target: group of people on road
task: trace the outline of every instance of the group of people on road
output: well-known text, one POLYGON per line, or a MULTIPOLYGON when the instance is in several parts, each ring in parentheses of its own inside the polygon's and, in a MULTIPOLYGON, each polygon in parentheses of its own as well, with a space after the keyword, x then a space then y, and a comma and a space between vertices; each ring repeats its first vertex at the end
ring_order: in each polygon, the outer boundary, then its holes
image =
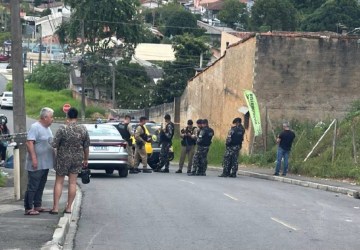
MULTIPOLYGON (((63 211, 65 213, 71 213, 72 204, 76 194, 76 183, 77 177, 81 170, 87 168, 88 163, 90 140, 86 127, 77 123, 78 111, 72 107, 67 113, 66 125, 59 128, 54 137, 50 128, 53 121, 53 115, 54 111, 50 108, 44 107, 40 113, 40 119, 32 125, 27 135, 27 145, 26 169, 28 173, 28 183, 24 201, 25 215, 38 215, 42 212, 53 214, 59 214, 59 202, 62 192, 65 176, 68 176, 69 183, 67 204, 63 211), (53 205, 51 209, 42 207, 42 198, 49 170, 55 168, 56 176, 53 194, 53 205)), ((207 158, 214 134, 214 130, 209 127, 208 119, 198 119, 195 127, 192 120, 187 120, 187 126, 180 131, 181 143, 181 152, 179 164, 179 169, 174 173, 182 173, 186 157, 188 158, 187 171, 188 176, 206 176, 207 164, 207 158)), ((130 125, 131 117, 126 115, 123 125, 122 136, 128 143, 127 151, 128 155, 129 173, 134 174, 141 172, 139 168, 140 161, 143 165, 142 172, 151 174, 152 170, 148 168, 145 144, 153 139, 146 133, 145 124, 149 118, 141 117, 134 131, 130 125), (135 136, 135 150, 132 146, 131 136, 135 136)), ((237 117, 233 120, 233 124, 228 133, 226 140, 226 148, 223 160, 223 173, 218 177, 236 177, 238 169, 238 159, 245 133, 241 118, 237 117)), ((161 144, 160 159, 153 172, 169 173, 169 152, 175 132, 175 127, 170 115, 166 114, 164 118, 166 124, 159 130, 159 140, 161 144)), ((277 137, 278 148, 277 157, 277 163, 274 175, 279 175, 282 159, 284 159, 283 177, 288 173, 288 158, 295 135, 290 129, 288 123, 284 123, 282 132, 277 137)), ((5 124, 0 124, 0 133, 10 133, 6 130, 5 124)))
POLYGON ((32 124, 30 130, 28 131, 26 144, 28 153, 26 159, 26 169, 28 173, 28 184, 24 199, 25 215, 38 215, 42 212, 48 212, 51 214, 59 214, 59 202, 62 192, 65 176, 68 176, 69 185, 68 186, 68 195, 67 204, 62 213, 71 213, 71 209, 76 193, 76 182, 78 174, 82 169, 87 167, 89 152, 90 140, 86 127, 77 123, 78 111, 74 108, 70 108, 67 114, 67 118, 66 125, 59 128, 54 137, 50 127, 53 121, 53 115, 54 111, 50 108, 45 107, 40 112, 40 120, 32 124), (42 199, 43 193, 48 176, 49 170, 55 168, 56 176, 53 194, 53 206, 51 209, 42 207, 42 199))

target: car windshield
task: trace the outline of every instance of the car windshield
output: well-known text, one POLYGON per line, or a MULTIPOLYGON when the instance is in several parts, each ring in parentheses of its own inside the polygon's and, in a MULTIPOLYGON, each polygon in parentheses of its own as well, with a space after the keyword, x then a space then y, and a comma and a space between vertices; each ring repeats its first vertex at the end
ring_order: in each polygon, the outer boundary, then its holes
POLYGON ((89 136, 120 136, 119 132, 117 130, 114 126, 108 125, 105 126, 101 125, 97 125, 93 124, 95 125, 88 125, 86 126, 89 134, 89 136))
POLYGON ((160 128, 161 128, 161 124, 157 124, 156 123, 152 124, 146 124, 146 126, 148 130, 151 135, 157 134, 160 128))
POLYGON ((5 95, 3 96, 8 97, 12 97, 13 96, 12 93, 5 93, 5 95))

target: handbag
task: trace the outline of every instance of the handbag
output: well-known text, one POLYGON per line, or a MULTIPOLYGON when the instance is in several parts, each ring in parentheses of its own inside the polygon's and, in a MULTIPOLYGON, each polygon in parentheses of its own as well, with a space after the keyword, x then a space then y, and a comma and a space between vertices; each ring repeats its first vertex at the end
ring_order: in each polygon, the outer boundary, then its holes
POLYGON ((86 169, 82 169, 81 172, 81 179, 83 184, 87 184, 90 183, 91 172, 89 168, 84 168, 86 169))

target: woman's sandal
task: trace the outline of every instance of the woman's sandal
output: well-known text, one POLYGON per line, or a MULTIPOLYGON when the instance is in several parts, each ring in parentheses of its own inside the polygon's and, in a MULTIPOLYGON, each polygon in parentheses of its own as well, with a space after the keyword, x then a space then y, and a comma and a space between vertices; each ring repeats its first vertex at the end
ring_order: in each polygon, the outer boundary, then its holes
POLYGON ((58 211, 55 211, 51 210, 50 209, 49 214, 56 215, 58 214, 58 211))
POLYGON ((37 211, 33 210, 26 210, 24 214, 25 215, 34 216, 32 215, 37 215, 41 214, 37 211))

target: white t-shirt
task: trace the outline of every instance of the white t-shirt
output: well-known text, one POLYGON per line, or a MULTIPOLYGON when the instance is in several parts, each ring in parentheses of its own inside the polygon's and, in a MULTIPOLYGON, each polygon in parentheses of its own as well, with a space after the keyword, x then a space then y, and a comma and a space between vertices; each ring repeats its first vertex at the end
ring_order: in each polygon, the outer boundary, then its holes
MULTIPOLYGON (((48 127, 44 127, 40 122, 36 122, 31 125, 29 132, 28 130, 27 140, 33 141, 35 142, 34 146, 36 155, 37 156, 38 164, 37 170, 52 169, 54 165, 54 151, 53 147, 49 143, 53 137, 52 130, 48 127)), ((30 154, 27 153, 25 169, 29 171, 34 171, 30 154)))

